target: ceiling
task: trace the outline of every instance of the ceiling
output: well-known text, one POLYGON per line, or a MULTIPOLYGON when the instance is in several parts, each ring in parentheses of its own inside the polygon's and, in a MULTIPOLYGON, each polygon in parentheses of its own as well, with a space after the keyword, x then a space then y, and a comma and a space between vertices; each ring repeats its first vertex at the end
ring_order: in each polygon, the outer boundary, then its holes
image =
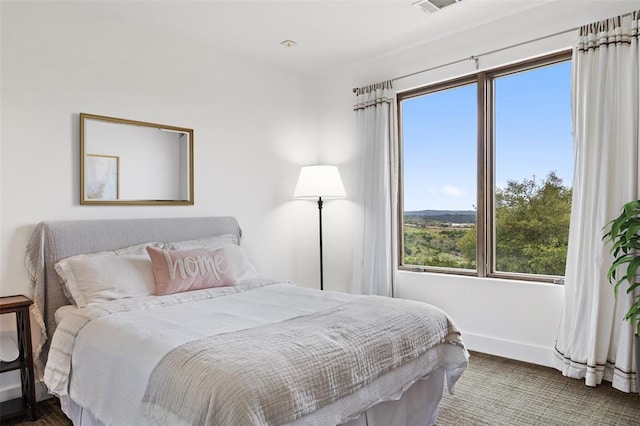
POLYGON ((108 14, 146 28, 161 29, 283 70, 309 76, 322 76, 352 64, 378 56, 404 50, 463 30, 468 30, 491 21, 566 0, 464 0, 433 13, 428 13, 412 5, 412 0, 296 0, 280 1, 258 0, 251 1, 239 0, 229 1, 211 0, 189 1, 109 1, 103 3, 108 14), (279 44, 285 40, 294 40, 298 45, 288 48, 279 44))

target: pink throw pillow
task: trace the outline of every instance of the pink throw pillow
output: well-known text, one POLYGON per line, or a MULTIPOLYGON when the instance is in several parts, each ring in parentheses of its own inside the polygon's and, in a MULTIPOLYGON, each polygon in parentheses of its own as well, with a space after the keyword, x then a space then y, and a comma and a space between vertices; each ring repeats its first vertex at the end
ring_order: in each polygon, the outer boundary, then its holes
POLYGON ((233 268, 223 248, 214 250, 205 248, 186 250, 166 250, 154 248, 149 246, 147 250, 152 262, 154 275, 156 283, 155 290, 155 295, 163 295, 214 287, 231 286, 235 284, 233 268))

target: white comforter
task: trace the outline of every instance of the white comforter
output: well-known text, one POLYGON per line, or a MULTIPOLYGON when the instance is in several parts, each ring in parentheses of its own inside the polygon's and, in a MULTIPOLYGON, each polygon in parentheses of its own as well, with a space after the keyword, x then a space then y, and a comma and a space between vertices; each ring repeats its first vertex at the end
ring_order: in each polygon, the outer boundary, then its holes
MULTIPOLYGON (((162 357, 175 347, 207 336, 250 328, 332 308, 361 296, 330 292, 324 292, 294 287, 289 283, 276 283, 261 281, 253 281, 230 288, 211 289, 166 296, 126 299, 85 308, 80 312, 67 315, 60 323, 53 339, 45 374, 45 381, 51 392, 60 396, 67 395, 79 405, 89 409, 97 419, 106 424, 126 425, 150 423, 141 413, 141 403, 151 373, 162 357)), ((455 345, 439 345, 404 369, 399 369, 397 381, 385 377, 378 389, 381 399, 385 393, 395 392, 422 378, 435 368, 442 366, 448 369, 450 389, 466 366, 466 353, 460 342, 454 339, 455 345)), ((342 414, 341 421, 349 420, 368 407, 361 407, 358 412, 342 414)))

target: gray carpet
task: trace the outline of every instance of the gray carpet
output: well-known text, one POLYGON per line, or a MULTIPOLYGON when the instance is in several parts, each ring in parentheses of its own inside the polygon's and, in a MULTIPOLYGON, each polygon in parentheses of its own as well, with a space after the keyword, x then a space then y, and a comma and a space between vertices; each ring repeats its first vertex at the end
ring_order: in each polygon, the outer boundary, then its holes
POLYGON ((457 384, 455 394, 450 396, 446 391, 441 403, 437 426, 494 425, 515 425, 519 426, 538 425, 614 425, 625 426, 640 425, 640 396, 636 394, 627 394, 612 388, 608 381, 595 388, 584 386, 584 381, 564 377, 557 370, 479 353, 472 352, 469 367, 457 384))
MULTIPOLYGON (((472 352, 469 368, 458 382, 455 395, 443 395, 437 426, 498 425, 520 426, 539 425, 575 425, 586 426, 597 425, 640 426, 640 395, 628 394, 615 390, 607 383, 595 388, 586 387, 583 381, 563 377, 557 370, 479 353, 472 352)), ((13 425, 62 426, 71 424, 60 410, 56 398, 38 403, 39 420, 31 423, 22 418, 5 424, 13 425)))

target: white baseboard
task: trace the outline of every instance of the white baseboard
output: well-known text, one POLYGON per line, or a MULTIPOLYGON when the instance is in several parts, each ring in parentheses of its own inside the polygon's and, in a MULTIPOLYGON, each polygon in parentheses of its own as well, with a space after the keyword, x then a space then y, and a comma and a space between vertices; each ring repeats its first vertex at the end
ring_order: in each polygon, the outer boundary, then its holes
POLYGON ((533 345, 525 343, 500 339, 476 334, 464 333, 463 338, 465 345, 469 350, 531 363, 548 367, 552 367, 553 348, 533 345))
MULTIPOLYGON (((9 372, 2 373, 3 377, 3 385, 0 389, 0 402, 2 402, 21 397, 22 393, 19 371, 9 372)), ((51 397, 45 385, 39 380, 35 380, 35 392, 37 401, 41 401, 51 397)))
POLYGON ((0 389, 0 401, 4 402, 11 399, 17 398, 21 396, 20 373, 17 369, 14 371, 6 372, 2 373, 2 386, 0 389))

